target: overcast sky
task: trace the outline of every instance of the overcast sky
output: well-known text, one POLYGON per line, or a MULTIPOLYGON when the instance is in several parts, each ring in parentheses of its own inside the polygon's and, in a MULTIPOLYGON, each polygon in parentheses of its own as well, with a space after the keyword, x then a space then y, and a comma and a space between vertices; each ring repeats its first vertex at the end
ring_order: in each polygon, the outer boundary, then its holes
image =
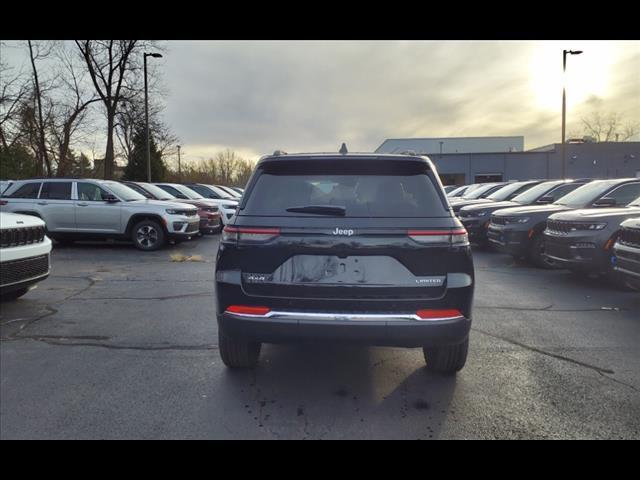
MULTIPOLYGON (((279 149, 290 151, 334 151, 344 140, 351 151, 373 151, 385 138, 454 136, 525 135, 525 149, 560 141, 563 48, 584 50, 584 54, 568 58, 568 133, 580 133, 580 118, 595 110, 622 113, 627 120, 640 122, 640 42, 546 41, 535 42, 349 41, 169 41, 164 58, 157 60, 167 91, 165 119, 180 138, 185 159, 206 158, 227 147, 252 157, 279 149)), ((9 60, 20 62, 17 49, 10 49, 9 60)))

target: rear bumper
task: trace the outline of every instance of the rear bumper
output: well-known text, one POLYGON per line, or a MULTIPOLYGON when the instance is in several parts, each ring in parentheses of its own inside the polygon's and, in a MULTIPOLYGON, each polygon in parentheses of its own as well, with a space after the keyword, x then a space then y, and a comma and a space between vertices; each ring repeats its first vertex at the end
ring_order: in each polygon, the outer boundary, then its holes
POLYGON ((361 314, 356 318, 350 317, 347 312, 330 319, 321 314, 316 320, 306 313, 300 312, 298 317, 293 311, 286 316, 277 316, 272 318, 244 316, 226 312, 218 316, 219 326, 226 331, 250 340, 271 343, 294 343, 308 341, 332 341, 384 346, 413 347, 448 345, 460 343, 468 337, 471 320, 464 317, 442 320, 417 320, 385 319, 372 315, 361 314))

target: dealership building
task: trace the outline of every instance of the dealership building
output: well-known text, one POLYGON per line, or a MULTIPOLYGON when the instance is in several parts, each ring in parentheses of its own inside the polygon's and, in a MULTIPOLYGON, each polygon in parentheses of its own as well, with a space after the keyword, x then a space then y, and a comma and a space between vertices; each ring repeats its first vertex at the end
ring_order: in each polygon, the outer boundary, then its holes
MULTIPOLYGON (((378 153, 397 153, 409 151, 429 156, 436 166, 444 184, 465 184, 477 182, 508 180, 519 180, 539 178, 550 179, 562 178, 562 144, 553 144, 524 151, 524 136, 511 137, 464 137, 387 139, 374 151, 378 153)), ((640 142, 590 142, 586 139, 568 141, 565 145, 565 165, 567 178, 611 178, 640 177, 640 142)))

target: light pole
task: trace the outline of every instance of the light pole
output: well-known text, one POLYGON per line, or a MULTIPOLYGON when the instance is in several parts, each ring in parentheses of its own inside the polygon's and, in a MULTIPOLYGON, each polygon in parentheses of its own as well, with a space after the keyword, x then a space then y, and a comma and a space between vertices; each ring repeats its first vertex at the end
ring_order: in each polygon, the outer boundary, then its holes
POLYGON ((148 103, 148 91, 147 68, 147 57, 150 56, 154 58, 162 58, 162 55, 158 53, 146 53, 146 51, 143 55, 144 59, 144 80, 145 102, 145 114, 146 130, 147 160, 147 182, 151 184, 151 173, 150 150, 150 135, 149 126, 148 103))
POLYGON ((573 51, 571 50, 563 50, 563 84, 562 107, 562 138, 561 149, 562 171, 562 180, 566 179, 566 169, 565 146, 566 115, 566 59, 567 55, 578 55, 584 52, 580 50, 573 51))
POLYGON ((177 145, 178 153, 178 163, 179 177, 181 183, 182 181, 181 168, 180 151, 181 147, 180 145, 177 145))

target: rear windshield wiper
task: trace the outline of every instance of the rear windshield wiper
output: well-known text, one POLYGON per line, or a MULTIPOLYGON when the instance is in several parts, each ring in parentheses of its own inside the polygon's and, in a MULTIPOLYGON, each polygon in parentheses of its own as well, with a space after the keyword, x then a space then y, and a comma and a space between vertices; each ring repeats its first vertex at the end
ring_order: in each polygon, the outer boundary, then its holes
POLYGON ((307 206, 298 206, 287 208, 286 211, 289 212, 306 213, 322 215, 346 216, 346 208, 342 206, 324 205, 309 205, 307 206))

